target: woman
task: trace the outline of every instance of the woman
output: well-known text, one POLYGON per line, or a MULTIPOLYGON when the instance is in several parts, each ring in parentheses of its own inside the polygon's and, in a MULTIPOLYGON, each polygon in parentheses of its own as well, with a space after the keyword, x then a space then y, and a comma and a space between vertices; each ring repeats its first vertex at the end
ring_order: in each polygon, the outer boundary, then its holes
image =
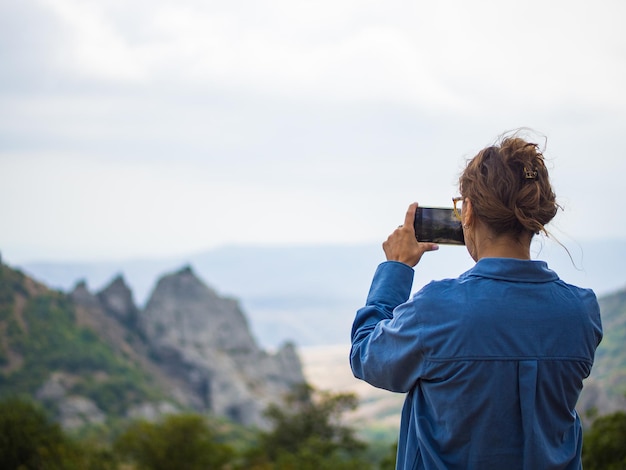
POLYGON ((469 161, 459 180, 462 205, 461 218, 467 250, 477 264, 458 278, 431 282, 409 299, 414 269, 425 252, 438 249, 435 244, 416 241, 413 223, 417 204, 409 205, 404 224, 394 231, 383 245, 387 260, 378 267, 364 308, 358 310, 352 329, 351 367, 355 376, 377 387, 407 394, 402 414, 396 469, 581 469, 582 429, 575 407, 584 380, 591 371, 595 350, 602 337, 599 307, 593 291, 565 284, 544 262, 530 260, 530 242, 556 214, 558 208, 541 152, 536 145, 515 136, 504 138, 499 145, 485 148, 469 161))

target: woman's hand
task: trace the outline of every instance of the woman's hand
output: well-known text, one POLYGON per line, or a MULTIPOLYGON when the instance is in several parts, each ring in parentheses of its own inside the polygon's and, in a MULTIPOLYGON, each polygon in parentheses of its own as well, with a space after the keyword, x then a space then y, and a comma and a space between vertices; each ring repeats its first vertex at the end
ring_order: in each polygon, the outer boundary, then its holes
POLYGON ((413 202, 409 207, 406 213, 404 224, 398 227, 388 238, 383 244, 383 249, 386 255, 387 261, 397 261, 413 267, 418 264, 423 254, 428 251, 438 250, 438 244, 427 242, 418 242, 415 234, 414 223, 415 215, 418 204, 413 202))

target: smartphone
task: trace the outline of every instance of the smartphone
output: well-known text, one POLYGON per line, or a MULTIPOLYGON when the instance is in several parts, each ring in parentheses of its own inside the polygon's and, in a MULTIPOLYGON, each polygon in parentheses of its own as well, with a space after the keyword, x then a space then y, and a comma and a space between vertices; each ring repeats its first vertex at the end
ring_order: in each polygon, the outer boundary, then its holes
POLYGON ((464 236, 461 222, 456 217, 452 208, 417 207, 415 216, 414 225, 416 237, 419 241, 453 245, 464 245, 464 236))

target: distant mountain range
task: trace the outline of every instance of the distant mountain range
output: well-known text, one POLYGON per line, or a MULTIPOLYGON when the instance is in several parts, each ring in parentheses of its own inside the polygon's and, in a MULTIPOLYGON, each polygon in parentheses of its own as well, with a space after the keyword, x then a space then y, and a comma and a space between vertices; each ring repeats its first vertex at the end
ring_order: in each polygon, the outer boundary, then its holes
MULTIPOLYGON (((231 246, 174 258, 84 263, 24 263, 18 266, 32 276, 50 286, 69 291, 81 280, 86 282, 91 290, 99 290, 121 273, 132 290, 139 305, 143 305, 161 274, 190 265, 202 280, 216 289, 220 294, 238 298, 249 317, 253 333, 263 346, 273 348, 288 340, 302 346, 341 344, 349 342, 349 332, 354 313, 364 302, 374 270, 384 257, 381 247, 377 245, 284 246, 231 246)), ((626 287, 624 264, 626 257, 626 240, 600 240, 565 241, 567 251, 550 239, 532 245, 535 259, 543 259, 567 282, 594 289, 600 297, 626 287)), ((473 262, 464 247, 441 246, 439 251, 426 254, 415 270, 414 291, 431 280, 457 276, 472 266, 473 262)))

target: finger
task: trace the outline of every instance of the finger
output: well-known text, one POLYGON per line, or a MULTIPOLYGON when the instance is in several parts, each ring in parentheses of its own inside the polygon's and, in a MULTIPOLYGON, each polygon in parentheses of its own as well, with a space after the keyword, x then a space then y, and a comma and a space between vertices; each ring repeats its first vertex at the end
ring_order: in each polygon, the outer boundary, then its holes
POLYGON ((424 248, 424 250, 425 252, 438 250, 439 249, 439 245, 435 243, 427 242, 420 242, 420 246, 421 244, 424 248))
POLYGON ((416 210, 418 206, 418 202, 414 202, 408 207, 405 218, 404 226, 406 227, 410 227, 411 230, 414 231, 414 223, 416 210))

